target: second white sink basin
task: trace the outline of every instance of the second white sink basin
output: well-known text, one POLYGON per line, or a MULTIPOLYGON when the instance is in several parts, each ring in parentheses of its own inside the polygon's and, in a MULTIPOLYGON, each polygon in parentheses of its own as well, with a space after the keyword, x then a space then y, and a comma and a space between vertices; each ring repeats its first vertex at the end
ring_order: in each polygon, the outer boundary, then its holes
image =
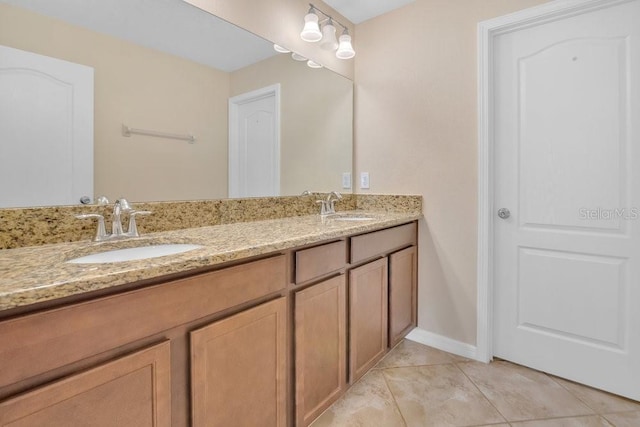
POLYGON ((178 254, 201 248, 204 246, 191 244, 158 244, 156 245, 144 246, 132 248, 118 249, 93 254, 72 259, 66 262, 77 264, 102 263, 113 263, 147 259, 178 254))
POLYGON ((372 217, 364 214, 337 214, 328 218, 340 221, 368 221, 376 219, 372 217))

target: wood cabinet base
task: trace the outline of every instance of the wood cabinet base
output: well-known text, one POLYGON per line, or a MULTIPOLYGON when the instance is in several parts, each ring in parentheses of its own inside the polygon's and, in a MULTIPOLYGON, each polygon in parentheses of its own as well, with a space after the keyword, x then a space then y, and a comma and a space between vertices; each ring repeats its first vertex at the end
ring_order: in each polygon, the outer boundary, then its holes
POLYGON ((0 426, 25 427, 66 427, 70 426, 107 427, 114 425, 144 427, 170 427, 171 421, 170 346, 169 341, 115 360, 87 371, 72 376, 0 403, 0 426))

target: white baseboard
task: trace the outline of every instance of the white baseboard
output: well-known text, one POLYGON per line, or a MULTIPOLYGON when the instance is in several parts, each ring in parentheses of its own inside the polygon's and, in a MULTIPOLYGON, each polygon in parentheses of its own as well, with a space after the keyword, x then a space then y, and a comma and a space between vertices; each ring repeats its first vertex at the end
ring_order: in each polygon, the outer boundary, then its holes
POLYGON ((479 360, 477 356, 477 347, 473 345, 465 343, 419 328, 414 328, 406 337, 407 339, 444 351, 460 356, 475 360, 479 360))

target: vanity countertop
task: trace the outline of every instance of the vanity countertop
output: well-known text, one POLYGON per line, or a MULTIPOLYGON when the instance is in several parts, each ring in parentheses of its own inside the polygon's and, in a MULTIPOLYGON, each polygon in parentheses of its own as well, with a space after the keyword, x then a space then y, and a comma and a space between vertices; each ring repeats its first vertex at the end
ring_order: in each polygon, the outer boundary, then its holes
POLYGON ((312 215, 269 220, 228 224, 147 234, 139 238, 114 242, 93 243, 87 241, 55 244, 4 250, 0 250, 0 311, 145 280, 265 254, 401 224, 422 218, 422 214, 410 213, 350 211, 372 217, 369 221, 344 221, 312 215), (114 249, 164 243, 187 243, 200 245, 204 247, 180 254, 135 261, 99 264, 72 264, 65 261, 81 256, 114 249))

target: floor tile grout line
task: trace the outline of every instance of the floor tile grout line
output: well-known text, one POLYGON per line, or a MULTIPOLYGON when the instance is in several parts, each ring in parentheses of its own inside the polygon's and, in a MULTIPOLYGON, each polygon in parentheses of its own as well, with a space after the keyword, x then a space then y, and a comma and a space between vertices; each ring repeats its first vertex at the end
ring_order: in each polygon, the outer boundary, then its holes
POLYGON ((594 408, 583 399, 581 398, 575 393, 567 387, 559 382, 555 380, 555 378, 551 375, 545 372, 539 371, 537 372, 541 372, 554 383, 556 384, 566 391, 574 397, 581 402, 588 408, 593 411, 594 411, 594 414, 601 415, 602 415, 598 410, 594 408))
POLYGON ((393 402, 397 409, 403 422, 405 427, 408 427, 408 424, 404 416, 400 407, 397 402, 395 395, 391 389, 384 371, 386 369, 382 369, 382 372, 381 372, 383 380, 392 398, 393 402))
POLYGON ((427 364, 412 365, 394 366, 375 367, 371 369, 388 369, 407 368, 423 367, 436 366, 447 365, 451 364, 455 364, 457 362, 451 361, 447 361, 449 362, 442 362, 427 364))
MULTIPOLYGON (((610 411, 600 411, 592 406, 569 388, 560 382, 556 380, 555 376, 541 371, 537 372, 541 372, 577 399, 590 409, 594 411, 594 413, 603 417, 604 419, 604 414, 614 414, 630 412, 636 412, 640 411, 640 407, 636 409, 625 410, 617 411, 614 410, 610 411)), ((601 393, 611 394, 603 390, 596 389, 586 385, 578 383, 574 383, 583 386, 601 393)), ((625 398, 625 397, 612 394, 612 396, 617 397, 628 400, 632 403, 636 403, 635 402, 625 398)), ((559 378, 562 380, 572 382, 571 380, 559 378)))
POLYGON ((511 425, 510 423, 511 421, 507 419, 507 418, 482 391, 478 385, 459 367, 457 363, 454 363, 454 366, 469 380, 482 396, 490 404, 505 421, 511 425))

